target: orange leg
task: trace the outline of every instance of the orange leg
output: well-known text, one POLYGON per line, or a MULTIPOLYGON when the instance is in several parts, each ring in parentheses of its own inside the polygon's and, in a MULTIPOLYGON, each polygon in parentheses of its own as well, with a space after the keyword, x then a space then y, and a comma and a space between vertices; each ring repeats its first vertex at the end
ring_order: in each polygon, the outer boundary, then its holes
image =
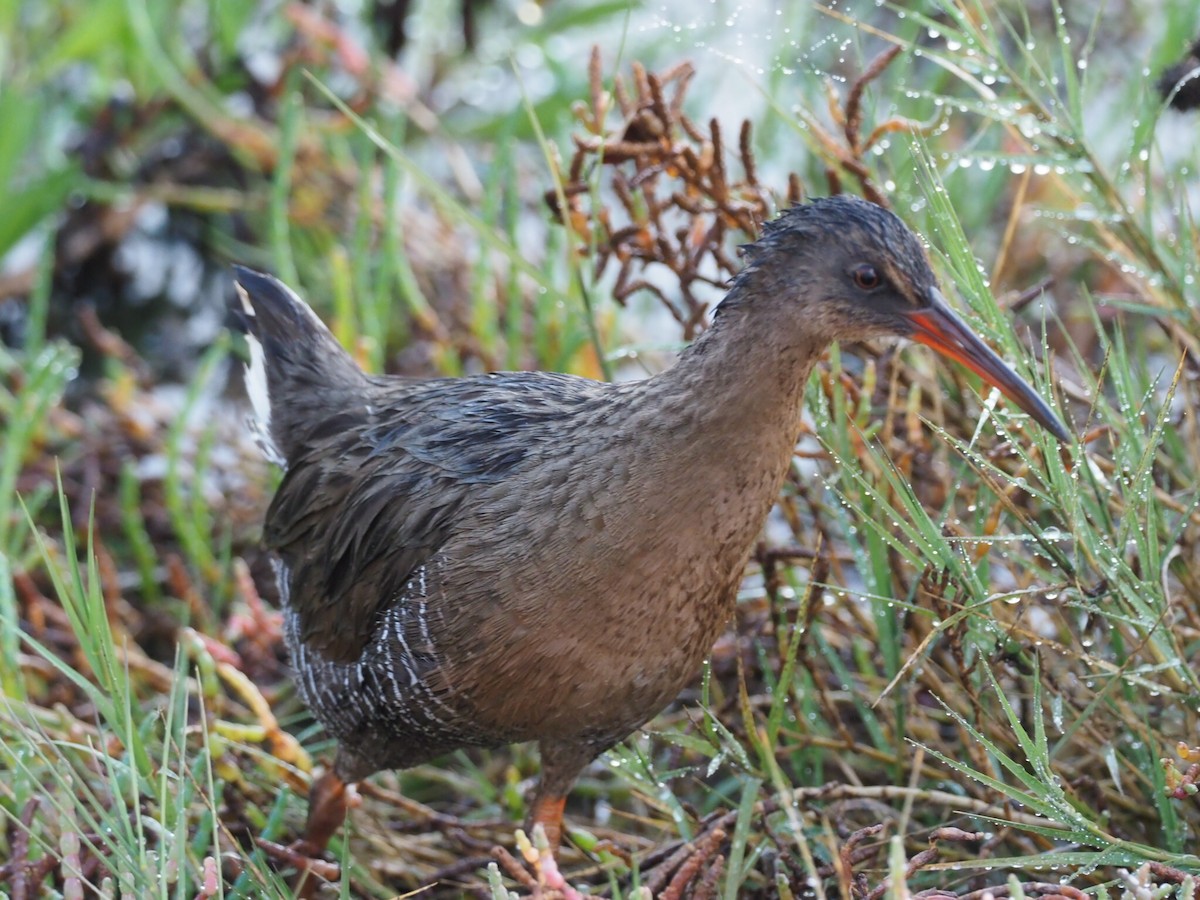
POLYGON ((352 786, 346 783, 331 769, 312 782, 309 793, 309 807, 302 850, 313 857, 324 851, 330 839, 343 824, 350 808, 357 804, 357 795, 352 786))
POLYGON ((530 815, 530 830, 539 823, 543 826, 544 832, 552 852, 556 852, 561 843, 563 815, 567 796, 548 794, 539 792, 530 815))
MULTIPOLYGON (((313 781, 309 791, 309 807, 304 837, 291 848, 311 858, 319 857, 325 850, 331 837, 343 825, 349 809, 361 802, 352 784, 348 784, 331 769, 313 781)), ((314 874, 307 866, 300 871, 295 889, 297 898, 314 898, 322 879, 314 874)))
POLYGON ((567 795, 580 772, 596 755, 604 750, 607 746, 576 740, 539 740, 542 774, 529 817, 528 830, 532 831, 533 826, 541 823, 551 850, 556 854, 561 842, 563 827, 563 815, 567 795))

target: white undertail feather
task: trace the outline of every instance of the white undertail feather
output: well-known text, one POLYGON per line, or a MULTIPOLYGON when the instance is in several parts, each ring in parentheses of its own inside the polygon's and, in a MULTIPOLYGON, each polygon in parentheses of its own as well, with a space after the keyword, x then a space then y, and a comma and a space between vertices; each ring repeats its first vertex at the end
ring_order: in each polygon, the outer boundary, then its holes
MULTIPOLYGON (((250 361, 245 370, 245 384, 255 415, 251 425, 260 448, 268 460, 282 466, 286 466, 286 461, 275 445, 270 432, 271 408, 264 350, 259 340, 248 329, 246 336, 250 353, 250 361)), ((248 294, 241 284, 235 281, 235 287, 246 315, 253 319, 256 315, 248 294)))

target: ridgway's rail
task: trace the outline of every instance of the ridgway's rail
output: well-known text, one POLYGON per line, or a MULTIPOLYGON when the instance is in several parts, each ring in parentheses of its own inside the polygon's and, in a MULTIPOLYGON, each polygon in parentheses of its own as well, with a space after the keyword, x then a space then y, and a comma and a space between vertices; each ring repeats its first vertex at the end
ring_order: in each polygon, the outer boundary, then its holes
POLYGON ((797 206, 767 225, 706 330, 669 370, 640 382, 613 384, 541 371, 427 380, 365 375, 305 303, 275 278, 237 268, 238 316, 252 351, 247 380, 265 448, 287 471, 266 517, 265 542, 275 555, 292 662, 300 695, 339 744, 332 770, 313 783, 306 846, 317 853, 344 819, 349 785, 380 769, 410 767, 457 748, 537 741, 543 773, 530 816, 558 844, 566 795, 582 767, 663 709, 696 673, 731 613, 745 562, 787 473, 801 425, 803 391, 814 364, 831 342, 899 336, 922 342, 980 374, 1063 442, 1070 435, 1041 398, 953 313, 939 290, 921 242, 894 214, 843 195, 797 206))

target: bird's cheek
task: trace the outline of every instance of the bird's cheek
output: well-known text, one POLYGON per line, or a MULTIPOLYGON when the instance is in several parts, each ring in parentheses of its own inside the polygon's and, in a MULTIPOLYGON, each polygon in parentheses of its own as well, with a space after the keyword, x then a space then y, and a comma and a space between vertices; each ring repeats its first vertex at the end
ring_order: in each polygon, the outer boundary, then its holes
POLYGON ((911 326, 903 317, 884 313, 877 310, 864 310, 848 317, 844 325, 844 335, 839 338, 844 342, 874 340, 885 338, 906 337, 912 332, 911 326))

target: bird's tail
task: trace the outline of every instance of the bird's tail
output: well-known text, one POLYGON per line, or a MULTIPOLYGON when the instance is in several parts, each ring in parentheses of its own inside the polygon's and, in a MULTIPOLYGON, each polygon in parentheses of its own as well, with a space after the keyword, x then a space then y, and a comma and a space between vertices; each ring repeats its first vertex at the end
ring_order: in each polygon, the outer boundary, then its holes
POLYGON ((305 442, 306 435, 323 420, 363 402, 370 382, 309 306, 280 280, 244 267, 235 266, 235 285, 239 302, 233 306, 234 320, 247 337, 250 353, 245 378, 266 454, 284 466, 305 442))

